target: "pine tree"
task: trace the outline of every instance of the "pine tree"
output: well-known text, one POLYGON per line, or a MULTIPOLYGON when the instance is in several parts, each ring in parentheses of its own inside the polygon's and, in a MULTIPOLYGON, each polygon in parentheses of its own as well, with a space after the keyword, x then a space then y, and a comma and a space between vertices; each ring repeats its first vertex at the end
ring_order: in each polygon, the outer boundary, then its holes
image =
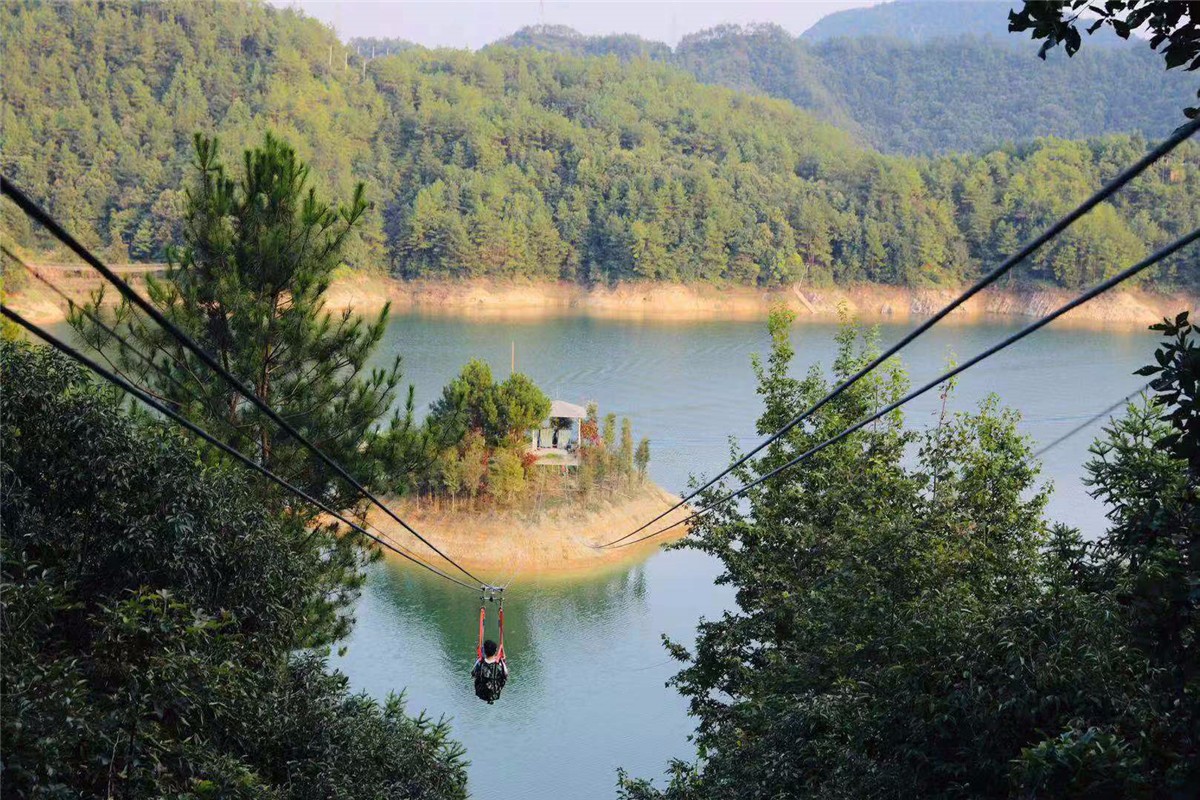
MULTIPOLYGON (((349 205, 335 207, 321 201, 309 184, 309 170, 290 146, 268 134, 259 148, 245 152, 243 174, 238 182, 227 176, 215 140, 196 135, 195 179, 187 192, 183 248, 171 252, 167 279, 148 283, 150 302, 302 433, 361 480, 374 478, 382 466, 369 453, 393 448, 362 448, 391 404, 401 377, 399 356, 386 369, 368 369, 367 360, 382 338, 388 319, 388 306, 369 324, 346 310, 333 316, 325 310, 324 297, 332 275, 368 208, 362 185, 357 186, 349 205)), ((122 304, 114 319, 142 352, 155 353, 167 377, 143 368, 137 376, 153 391, 214 434, 337 507, 348 507, 357 493, 331 476, 328 469, 153 323, 122 304)), ((80 313, 71 322, 97 350, 107 345, 105 334, 80 313)), ((128 354, 123 365, 128 372, 138 368, 128 354)), ((100 314, 99 297, 93 300, 91 312, 100 314)))
POLYGON ((609 478, 617 469, 616 450, 616 426, 617 418, 615 413, 609 413, 604 417, 602 433, 603 448, 600 473, 598 477, 602 480, 609 478))

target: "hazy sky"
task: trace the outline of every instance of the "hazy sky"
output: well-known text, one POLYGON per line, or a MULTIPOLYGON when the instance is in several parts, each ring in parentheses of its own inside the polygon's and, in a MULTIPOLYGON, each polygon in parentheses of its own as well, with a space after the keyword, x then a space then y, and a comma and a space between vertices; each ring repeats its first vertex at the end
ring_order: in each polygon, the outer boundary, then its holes
POLYGON ((401 38, 429 46, 478 48, 529 24, 564 24, 586 34, 631 33, 675 45, 683 35, 724 23, 773 22, 796 35, 832 11, 877 4, 878 0, 793 0, 789 2, 718 0, 683 2, 633 2, 629 0, 457 0, 341 0, 270 0, 274 5, 295 7, 335 28, 343 41, 358 36, 401 38))

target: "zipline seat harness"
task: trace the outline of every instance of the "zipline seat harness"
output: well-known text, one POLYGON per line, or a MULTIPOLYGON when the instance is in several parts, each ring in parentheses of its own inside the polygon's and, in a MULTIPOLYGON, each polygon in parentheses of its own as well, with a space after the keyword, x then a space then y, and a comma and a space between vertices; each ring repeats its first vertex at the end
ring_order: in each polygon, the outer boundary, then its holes
POLYGON ((479 619, 479 634, 477 648, 477 661, 472 673, 476 696, 492 705, 499 697, 508 677, 504 644, 503 588, 484 586, 481 590, 481 603, 479 619), (498 621, 499 637, 496 660, 492 662, 486 661, 483 649, 487 602, 498 602, 498 621))

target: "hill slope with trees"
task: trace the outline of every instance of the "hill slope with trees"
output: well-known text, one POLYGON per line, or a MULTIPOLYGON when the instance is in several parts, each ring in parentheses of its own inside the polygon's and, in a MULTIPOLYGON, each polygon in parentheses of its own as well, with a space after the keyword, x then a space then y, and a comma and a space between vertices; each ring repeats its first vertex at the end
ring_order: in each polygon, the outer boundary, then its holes
POLYGON ((720 29, 683 39, 672 61, 702 80, 787 99, 829 121, 855 132, 862 141, 889 153, 937 154, 955 151, 980 151, 1041 136, 1075 138, 1114 133, 1139 133, 1155 137, 1166 135, 1183 120, 1179 110, 1193 97, 1194 81, 1190 75, 1165 72, 1160 58, 1146 46, 1087 48, 1072 58, 1055 52, 1044 62, 1036 58, 1037 47, 1014 35, 1007 41, 968 34, 914 42, 894 37, 842 37, 809 43, 774 26, 720 29))
MULTIPOLYGON (((353 51, 346 52, 332 31, 297 14, 250 2, 232 7, 179 1, 136 5, 85 3, 55 4, 24 0, 0 5, 0 39, 5 70, 0 121, 3 172, 47 204, 88 246, 100 246, 118 260, 161 260, 165 245, 177 240, 184 175, 193 156, 192 139, 197 131, 219 131, 227 152, 237 154, 259 142, 267 128, 294 146, 329 191, 348 197, 357 179, 366 180, 372 198, 380 197, 367 169, 377 119, 386 112, 353 51)), ((4 222, 17 237, 23 235, 26 223, 9 215, 4 222)))
MULTIPOLYGON (((878 154, 787 102, 700 84, 685 72, 648 59, 580 58, 503 47, 476 53, 415 49, 365 62, 339 44, 330 29, 296 14, 249 2, 237 15, 190 3, 139 6, 6 4, 0 24, 5 44, 3 171, 112 259, 162 259, 167 244, 178 240, 184 174, 196 128, 216 132, 231 153, 273 128, 311 165, 319 187, 347 197, 357 179, 365 182, 370 209, 345 259, 354 266, 387 267, 400 276, 528 278, 586 283, 643 280, 763 285, 865 281, 914 286, 955 284, 978 274, 1144 152, 1148 144, 1136 135, 1075 142, 1046 139, 987 153, 918 160, 878 154)), ((1197 224, 1200 169, 1196 145, 1187 145, 1036 258, 1020 279, 1073 287, 1111 272, 1197 224)), ((7 210, 8 230, 23 243, 40 243, 28 225, 7 210)), ((1175 284, 1191 279, 1178 259, 1158 276, 1175 284)))
POLYGON ((1179 111, 1196 91, 1190 75, 1164 72, 1161 58, 1144 45, 1120 43, 1115 37, 1096 37, 1110 46, 1086 48, 1073 58, 1055 52, 1044 62, 1036 57, 1037 48, 1020 35, 999 35, 1007 26, 1005 11, 986 3, 913 2, 856 11, 886 16, 879 23, 822 27, 841 15, 831 15, 797 38, 775 25, 721 26, 684 37, 674 52, 664 44, 631 37, 588 37, 562 26, 528 27, 497 42, 497 46, 524 47, 577 56, 613 55, 623 59, 646 57, 685 69, 701 81, 786 99, 885 152, 915 155, 984 150, 1041 136, 1076 138, 1114 133, 1139 133, 1154 137, 1164 136, 1181 122, 1179 111), (902 13, 907 26, 882 23, 902 13), (946 24, 966 14, 970 10, 962 26, 946 24))

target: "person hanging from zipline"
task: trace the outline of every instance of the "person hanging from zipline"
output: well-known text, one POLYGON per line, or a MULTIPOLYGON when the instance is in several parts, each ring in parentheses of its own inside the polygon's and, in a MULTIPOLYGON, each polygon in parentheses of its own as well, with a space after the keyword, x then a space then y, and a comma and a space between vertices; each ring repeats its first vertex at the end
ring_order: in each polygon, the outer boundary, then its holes
POLYGON ((490 639, 484 640, 486 611, 485 606, 487 601, 496 601, 496 592, 492 590, 491 596, 487 596, 488 586, 481 600, 479 620, 479 636, 477 648, 477 660, 472 670, 472 674, 476 696, 492 705, 499 697, 506 683, 509 674, 504 649, 504 631, 503 594, 499 597, 498 620, 499 644, 490 639))

